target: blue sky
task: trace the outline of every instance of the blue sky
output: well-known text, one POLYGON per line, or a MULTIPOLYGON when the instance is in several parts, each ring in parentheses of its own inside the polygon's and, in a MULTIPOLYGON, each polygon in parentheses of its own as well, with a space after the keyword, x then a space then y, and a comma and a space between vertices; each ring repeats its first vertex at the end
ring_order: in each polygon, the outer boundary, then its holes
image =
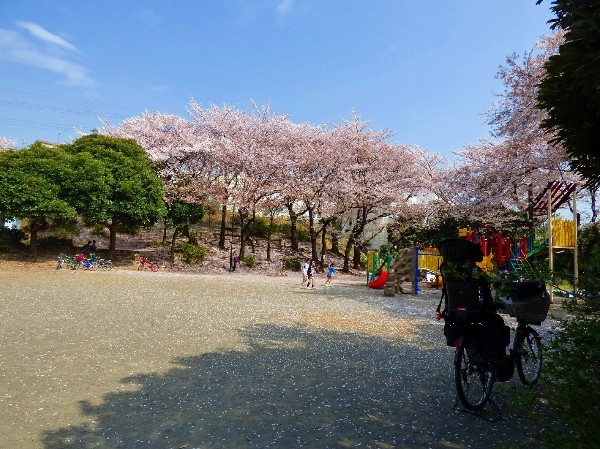
POLYGON ((549 33, 549 0, 537 6, 534 0, 381 0, 377 1, 305 0, 106 0, 99 2, 80 0, 0 0, 0 136, 14 138, 19 146, 29 145, 37 139, 64 142, 76 137, 75 128, 87 131, 99 127, 98 115, 106 117, 114 124, 148 110, 188 117, 186 108, 191 98, 203 106, 228 104, 250 110, 253 101, 261 105, 269 102, 273 111, 286 114, 295 122, 336 125, 355 111, 375 129, 391 128, 393 142, 419 145, 427 150, 447 155, 490 134, 482 114, 503 88, 494 75, 509 54, 527 52, 543 34, 549 33))

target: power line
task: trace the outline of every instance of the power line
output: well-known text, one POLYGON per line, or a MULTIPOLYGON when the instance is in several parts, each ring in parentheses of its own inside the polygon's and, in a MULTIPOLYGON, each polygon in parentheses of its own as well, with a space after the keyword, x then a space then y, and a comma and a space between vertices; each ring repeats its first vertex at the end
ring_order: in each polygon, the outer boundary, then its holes
POLYGON ((30 120, 17 119, 8 117, 4 117, 0 116, 0 123, 11 126, 24 127, 32 128, 37 129, 52 130, 59 129, 70 129, 74 130, 76 126, 49 122, 41 122, 30 120))
POLYGON ((0 99, 0 105, 39 111, 45 111, 82 116, 105 116, 125 118, 128 116, 122 114, 106 113, 77 109, 43 105, 10 100, 6 100, 0 99))
MULTIPOLYGON (((107 105, 87 100, 75 100, 57 96, 24 91, 0 86, 0 92, 3 92, 13 94, 17 94, 21 97, 25 95, 27 96, 34 97, 49 99, 55 102, 65 103, 66 102, 71 103, 88 105, 101 107, 103 108, 107 105)), ((130 111, 137 110, 143 110, 147 108, 138 106, 126 106, 111 104, 110 108, 130 111)))

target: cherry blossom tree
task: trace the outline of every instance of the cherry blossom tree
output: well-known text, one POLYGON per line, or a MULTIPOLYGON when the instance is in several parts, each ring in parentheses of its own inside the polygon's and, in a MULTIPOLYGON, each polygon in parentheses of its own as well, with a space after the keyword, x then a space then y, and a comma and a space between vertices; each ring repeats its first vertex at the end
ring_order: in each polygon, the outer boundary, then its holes
POLYGON ((520 216, 524 224, 528 215, 529 193, 542 191, 549 181, 562 180, 578 181, 577 176, 568 168, 568 158, 563 148, 552 144, 551 137, 540 128, 546 113, 536 107, 536 95, 539 83, 545 73, 544 64, 555 51, 562 40, 561 33, 542 37, 533 49, 523 55, 513 54, 507 58, 506 65, 501 67, 497 75, 505 87, 497 102, 487 111, 488 122, 493 128, 494 139, 484 139, 475 145, 470 145, 458 152, 459 165, 453 172, 455 176, 447 176, 448 191, 454 192, 454 196, 446 196, 449 206, 460 215, 465 215, 477 220, 492 222, 501 225, 520 216))
POLYGON ((13 149, 16 145, 16 141, 7 137, 4 137, 0 136, 0 151, 11 149, 13 149))
MULTIPOLYGON (((174 202, 181 201, 197 205, 209 203, 209 192, 204 187, 212 177, 211 173, 212 163, 209 138, 190 121, 178 116, 156 112, 152 113, 147 111, 142 116, 129 118, 117 126, 111 126, 104 120, 100 133, 108 136, 135 139, 145 150, 148 156, 153 162, 159 176, 166 184, 165 199, 169 209, 174 202)), ((171 240, 171 257, 173 258, 175 249, 177 229, 175 229, 174 236, 171 240)), ((195 241, 193 229, 190 223, 187 229, 189 241, 195 241)), ((167 226, 165 226, 165 239, 167 226)))
POLYGON ((417 208, 411 201, 422 187, 419 183, 418 160, 415 153, 407 146, 390 144, 386 141, 390 135, 389 130, 373 131, 368 128, 369 122, 362 122, 354 113, 352 119, 342 123, 334 131, 337 147, 344 150, 339 154, 345 155, 341 162, 345 169, 344 182, 339 184, 337 197, 344 202, 344 207, 348 221, 348 237, 344 255, 344 264, 343 271, 349 272, 350 253, 354 250, 354 266, 357 267, 359 262, 359 249, 366 226, 386 217, 414 213, 417 208))
POLYGON ((215 189, 215 196, 221 196, 224 207, 228 204, 236 205, 240 223, 240 256, 244 256, 247 235, 249 228, 256 219, 264 204, 278 194, 277 174, 285 168, 286 159, 279 143, 281 131, 287 121, 287 117, 271 113, 269 105, 261 107, 254 105, 254 111, 248 112, 230 106, 203 108, 192 100, 189 109, 197 127, 204 129, 212 142, 215 163, 212 168, 213 173, 217 173, 219 182, 212 185, 215 189))

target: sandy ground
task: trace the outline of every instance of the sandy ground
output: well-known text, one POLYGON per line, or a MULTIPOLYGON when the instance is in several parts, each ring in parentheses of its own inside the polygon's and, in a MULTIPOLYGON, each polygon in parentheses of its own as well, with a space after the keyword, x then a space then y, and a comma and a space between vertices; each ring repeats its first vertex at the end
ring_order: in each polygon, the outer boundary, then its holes
POLYGON ((381 290, 368 290, 362 277, 335 275, 333 288, 322 287, 324 276, 318 275, 316 290, 300 285, 300 274, 278 277, 243 273, 201 274, 120 270, 90 272, 39 268, 17 270, 0 265, 0 448, 50 449, 125 448, 455 448, 523 447, 534 430, 526 423, 525 412, 510 404, 506 390, 496 388, 493 396, 504 417, 496 424, 453 409, 455 398, 451 349, 445 346, 441 323, 434 320, 439 291, 426 289, 417 296, 384 297, 381 290))

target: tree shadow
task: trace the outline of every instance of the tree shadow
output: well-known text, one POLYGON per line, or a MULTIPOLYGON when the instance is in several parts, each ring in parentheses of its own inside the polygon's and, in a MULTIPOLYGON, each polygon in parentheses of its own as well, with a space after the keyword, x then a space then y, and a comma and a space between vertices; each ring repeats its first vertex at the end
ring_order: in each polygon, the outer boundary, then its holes
POLYGON ((100 404, 80 403, 81 411, 86 416, 85 423, 46 431, 43 442, 46 449, 129 448, 348 448, 402 448, 497 447, 498 442, 513 440, 519 432, 526 433, 527 429, 517 430, 506 436, 506 429, 453 411, 454 393, 451 352, 436 348, 424 349, 418 344, 354 334, 295 327, 259 325, 241 330, 249 345, 247 351, 229 350, 176 359, 173 368, 165 372, 140 375, 121 379, 132 388, 106 395, 100 404))

